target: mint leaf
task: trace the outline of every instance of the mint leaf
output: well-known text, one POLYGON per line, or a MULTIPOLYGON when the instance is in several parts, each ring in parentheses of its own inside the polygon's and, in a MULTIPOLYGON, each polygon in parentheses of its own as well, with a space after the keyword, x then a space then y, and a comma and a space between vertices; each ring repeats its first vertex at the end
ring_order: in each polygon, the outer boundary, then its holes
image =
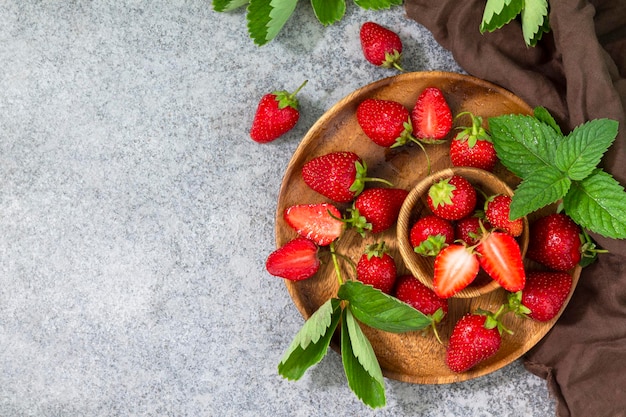
POLYGON ((563 200, 563 206, 566 213, 579 225, 601 235, 611 238, 621 239, 626 238, 626 194, 623 187, 609 174, 600 169, 596 169, 586 178, 579 182, 575 182, 563 200))
POLYGON ((265 44, 271 40, 277 35, 294 11, 298 0, 250 0, 247 11, 248 29, 249 33, 255 44, 260 46, 265 44))
POLYGON ((484 11, 480 27, 480 33, 495 31, 511 21, 521 12, 524 6, 524 0, 487 0, 484 11))
POLYGON ((215 11, 220 12, 225 12, 233 10, 247 4, 250 0, 213 0, 212 6, 215 11))
POLYGON ((523 8, 521 12, 522 32, 526 45, 534 46, 540 38, 543 33, 544 20, 548 17, 548 0, 525 0, 523 8))
POLYGON ((339 21, 344 16, 346 9, 346 5, 345 0, 310 0, 316 17, 324 25, 328 25, 339 21))
POLYGON ((287 379, 294 380, 301 378, 307 369, 321 361, 327 352, 330 341, 341 316, 341 311, 340 300, 336 299, 330 299, 320 307, 317 311, 311 315, 294 338, 290 346, 284 354, 278 366, 278 373, 287 379))
POLYGON ((431 324, 430 318, 409 305, 374 288, 370 285, 366 285, 358 281, 347 281, 339 287, 338 296, 342 299, 348 301, 351 311, 358 320, 371 327, 390 332, 398 333, 423 329, 431 324))
POLYGON ((347 308, 343 310, 342 318, 341 337, 341 348, 342 360, 348 384, 351 389, 359 399, 372 408, 381 407, 386 404, 384 382, 383 375, 372 347, 370 343, 364 334, 349 309, 347 308))
POLYGON ((554 129, 531 116, 513 114, 488 118, 489 127, 496 152, 502 164, 519 177, 525 178, 541 167, 552 166, 558 142, 562 138, 554 129))
MULTIPOLYGON (((403 0, 354 0, 355 4, 364 9, 371 10, 378 10, 387 9, 395 5, 401 5, 403 0)), ((321 0, 319 1, 325 1, 321 0)))
POLYGON ((603 155, 613 142, 616 137, 618 129, 618 122, 613 120, 605 119, 596 119, 577 127, 557 145, 555 159, 555 166, 567 174, 573 180, 582 180, 588 176, 596 167, 599 163, 603 155))
POLYGON ((571 182, 563 172, 553 167, 546 166, 538 169, 530 176, 525 179, 518 185, 512 198, 509 217, 512 220, 525 216, 532 212, 548 205, 564 197, 570 188, 571 182))
POLYGON ((533 109, 533 115, 536 119, 545 124, 553 128, 557 134, 562 136, 562 132, 560 127, 554 118, 545 107, 539 106, 533 109))

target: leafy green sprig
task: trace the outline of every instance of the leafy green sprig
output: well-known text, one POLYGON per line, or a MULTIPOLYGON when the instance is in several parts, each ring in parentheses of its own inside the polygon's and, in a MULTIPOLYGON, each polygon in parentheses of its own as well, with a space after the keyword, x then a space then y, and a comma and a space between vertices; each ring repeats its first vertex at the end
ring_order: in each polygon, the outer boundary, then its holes
POLYGON ((533 116, 511 114, 489 118, 489 125, 495 149, 502 164, 522 179, 512 199, 510 214, 511 219, 519 218, 553 203, 560 202, 564 212, 583 228, 606 237, 620 239, 626 238, 626 194, 623 187, 608 173, 598 167, 602 157, 615 140, 618 130, 618 122, 610 119, 596 119, 580 125, 567 135, 563 134, 555 121, 545 108, 537 107, 533 116))
MULTIPOLYGON (((247 5, 246 15, 248 32, 254 43, 260 46, 265 44, 274 39, 292 15, 296 7, 298 0, 213 0, 213 9, 218 12, 228 12, 247 5)), ((329 25, 341 20, 346 13, 346 0, 311 0, 311 5, 318 21, 325 26, 329 25)), ((392 6, 401 5, 403 0, 353 0, 356 5, 367 10, 375 10, 388 9, 392 6)))
POLYGON ((480 33, 492 32, 511 22, 519 16, 521 24, 523 37, 527 46, 535 46, 545 33, 550 32, 549 16, 548 18, 549 8, 548 0, 487 0, 480 26, 480 33))

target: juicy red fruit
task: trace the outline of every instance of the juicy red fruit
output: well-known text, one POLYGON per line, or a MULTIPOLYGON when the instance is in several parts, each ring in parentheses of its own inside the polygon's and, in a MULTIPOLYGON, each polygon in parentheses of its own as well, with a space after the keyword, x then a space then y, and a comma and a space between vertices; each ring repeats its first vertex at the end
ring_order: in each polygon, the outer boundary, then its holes
POLYGON ((374 65, 386 68, 395 68, 402 71, 400 64, 403 46, 400 37, 394 32, 374 22, 365 22, 360 29, 360 40, 363 53, 366 60, 374 65))
POLYGON ((310 239, 320 246, 326 246, 341 236, 345 227, 341 217, 341 213, 334 205, 327 203, 321 203, 317 204, 304 204, 291 206, 286 209, 283 214, 285 221, 301 236, 310 239))
POLYGON ((570 274, 566 272, 542 271, 528 273, 526 286, 522 292, 521 303, 530 310, 528 317, 541 322, 549 321, 558 314, 568 296, 572 286, 572 278, 570 274))
POLYGON ((408 194, 407 190, 396 188, 382 188, 377 187, 364 190, 356 199, 354 206, 360 215, 362 215, 371 226, 370 233, 380 233, 390 228, 397 220, 402 205, 408 194))
POLYGON ((410 113, 402 104, 391 100, 385 100, 369 98, 360 103, 357 109, 356 115, 358 123, 367 137, 379 146, 388 147, 403 145, 412 138, 412 128, 410 124, 410 113))
POLYGON ((517 292, 524 288, 526 281, 526 275, 521 254, 521 250, 517 241, 511 235, 501 232, 491 232, 483 237, 476 249, 479 255, 479 259, 480 265, 490 277, 496 281, 506 290, 512 292, 517 292))
POLYGON ((561 213, 554 213, 536 220, 530 227, 530 236, 527 256, 531 259, 544 265, 551 269, 558 271, 567 271, 575 267, 581 261, 581 228, 566 215, 561 213))
POLYGON ((382 242, 369 245, 366 250, 357 263, 356 271, 358 280, 365 284, 371 285, 376 288, 387 294, 391 293, 396 280, 397 270, 394 259, 387 253, 387 249, 385 244, 382 242))
POLYGON ((492 172, 498 160, 497 154, 490 135, 482 126, 482 118, 474 115, 468 112, 463 112, 456 116, 458 117, 465 114, 470 116, 472 122, 470 126, 461 127, 450 144, 450 156, 452 164, 455 166, 473 167, 492 172))
POLYGON ((446 362, 449 368, 454 372, 461 373, 469 370, 481 362, 495 355, 501 346, 501 336, 497 327, 489 328, 485 325, 488 316, 476 314, 466 314, 457 322, 450 337, 446 358, 446 362))
POLYGON ((434 292, 441 298, 449 298, 465 288, 473 282, 479 271, 480 265, 476 255, 471 252, 468 248, 460 244, 452 244, 442 249, 435 258, 434 266, 433 287, 434 292))
POLYGON ((457 220, 468 216, 475 210, 477 199, 476 191, 470 182, 462 176, 456 175, 451 176, 453 177, 445 178, 432 185, 429 189, 427 199, 427 203, 432 212, 439 217, 449 220, 457 220))
POLYGON ((361 159, 356 153, 345 151, 330 153, 314 158, 306 163, 302 169, 302 174, 304 182, 312 189, 328 198, 337 202, 344 203, 352 201, 360 191, 353 188, 359 174, 357 168, 357 164, 363 164, 361 159))
POLYGON ((414 107, 411 112, 411 119, 414 135, 419 139, 426 142, 437 142, 443 140, 448 134, 452 128, 453 119, 451 110, 441 90, 435 87, 427 87, 419 96, 414 107))
POLYGON ((519 218, 511 221, 509 217, 510 211, 510 207, 512 200, 511 196, 500 194, 490 197, 485 204, 485 217, 490 223, 492 227, 499 229, 515 237, 517 237, 521 235, 523 231, 523 219, 519 218))
POLYGON ((318 270, 320 265, 320 261, 318 257, 318 246, 312 241, 303 237, 297 237, 279 248, 270 254, 266 261, 266 269, 271 275, 295 281, 303 280, 312 277, 318 270))
POLYGON ((419 311, 426 315, 433 315, 441 308, 444 314, 448 312, 448 300, 439 297, 429 288, 412 275, 402 275, 397 280, 395 290, 395 296, 400 300, 410 305, 419 311))
POLYGON ((453 243, 455 239, 454 228, 451 222, 434 215, 427 215, 417 220, 410 230, 409 235, 409 240, 416 253, 425 256, 435 256, 444 247, 453 243))
POLYGON ((298 109, 299 105, 296 95, 299 91, 306 84, 306 80, 295 92, 291 93, 284 91, 277 91, 264 95, 259 102, 252 124, 250 135, 253 140, 259 143, 265 143, 273 141, 293 128, 298 122, 300 114, 298 109))

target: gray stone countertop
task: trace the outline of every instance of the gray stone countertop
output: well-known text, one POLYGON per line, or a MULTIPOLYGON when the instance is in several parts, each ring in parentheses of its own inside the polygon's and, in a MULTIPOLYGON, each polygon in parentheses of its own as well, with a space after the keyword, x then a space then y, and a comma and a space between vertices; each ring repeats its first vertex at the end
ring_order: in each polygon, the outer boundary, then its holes
POLYGON ((322 114, 351 91, 396 72, 374 67, 363 59, 358 38, 359 25, 370 19, 397 30, 405 44, 404 68, 411 71, 439 70, 462 72, 452 57, 435 42, 427 30, 407 18, 402 7, 376 12, 363 11, 349 1, 343 21, 325 28, 316 21, 308 2, 301 2, 278 38, 260 49, 247 36, 244 9, 224 14, 213 12, 210 1, 193 0, 57 1, 7 0, 0 4, 0 371, 0 416, 554 416, 554 405, 543 380, 525 371, 520 360, 482 378, 449 385, 416 385, 386 379, 387 407, 370 411, 348 390, 339 356, 333 351, 296 383, 282 379, 275 366, 303 322, 282 281, 264 270, 265 257, 274 249, 274 214, 283 173, 302 137, 322 114), (310 81, 299 96, 303 115, 295 129, 273 143, 259 146, 247 135, 259 97, 275 89, 293 90, 306 78, 310 81))

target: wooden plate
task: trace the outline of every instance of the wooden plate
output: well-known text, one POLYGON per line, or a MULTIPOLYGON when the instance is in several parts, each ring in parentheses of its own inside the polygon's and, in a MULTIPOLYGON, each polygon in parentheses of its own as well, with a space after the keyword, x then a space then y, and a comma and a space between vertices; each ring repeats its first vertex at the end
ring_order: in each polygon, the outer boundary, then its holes
MULTIPOLYGON (((391 150, 380 147, 369 140, 358 125, 355 115, 358 104, 366 98, 374 98, 396 100, 411 109, 422 90, 431 85, 442 90, 454 115, 466 110, 484 118, 510 113, 530 114, 533 110, 515 95, 489 82, 461 74, 442 72, 407 73, 377 81, 355 91, 336 104, 321 117, 308 132, 296 150, 285 172, 279 195, 276 216, 276 245, 281 246, 297 235, 283 220, 283 209, 295 204, 324 202, 328 200, 310 189, 303 181, 301 175, 302 165, 312 158, 330 152, 343 150, 356 152, 368 165, 369 176, 385 178, 393 182, 394 186, 410 190, 427 175, 426 159, 419 147, 409 145, 391 150)), ((419 332, 393 334, 362 326, 373 346, 384 374, 388 378, 419 384, 439 384, 467 380, 487 374, 503 367, 517 359, 537 343, 551 328, 559 316, 545 324, 507 314, 503 323, 513 331, 513 335, 504 334, 501 348, 496 355, 466 373, 456 374, 450 371, 445 364, 445 349, 431 336, 424 336, 419 332)), ((327 300, 337 294, 338 282, 331 262, 324 262, 315 277, 300 282, 284 281, 294 303, 305 319, 309 317, 327 300)), ((347 230, 337 243, 337 251, 356 262, 366 245, 383 239, 390 248, 397 265, 399 274, 409 273, 401 258, 395 227, 382 233, 363 238, 352 230, 347 230)), ((499 289, 481 297, 451 299, 448 316, 440 325, 440 335, 446 341, 456 320, 469 311, 481 308, 495 311, 507 296, 503 289, 499 289)), ((432 165, 432 172, 450 167, 449 148, 447 144, 426 146, 432 165)), ((518 180, 499 165, 493 172, 514 188, 518 180)), ((354 276, 351 267, 344 262, 342 267, 344 276, 354 276)), ((573 291, 578 281, 580 269, 573 270, 573 291)), ((335 339, 332 344, 333 349, 339 351, 339 345, 335 339)), ((527 260, 527 268, 532 269, 537 267, 527 260)), ((529 215, 530 222, 540 214, 529 215)), ((348 205, 337 205, 344 211, 348 205)))

